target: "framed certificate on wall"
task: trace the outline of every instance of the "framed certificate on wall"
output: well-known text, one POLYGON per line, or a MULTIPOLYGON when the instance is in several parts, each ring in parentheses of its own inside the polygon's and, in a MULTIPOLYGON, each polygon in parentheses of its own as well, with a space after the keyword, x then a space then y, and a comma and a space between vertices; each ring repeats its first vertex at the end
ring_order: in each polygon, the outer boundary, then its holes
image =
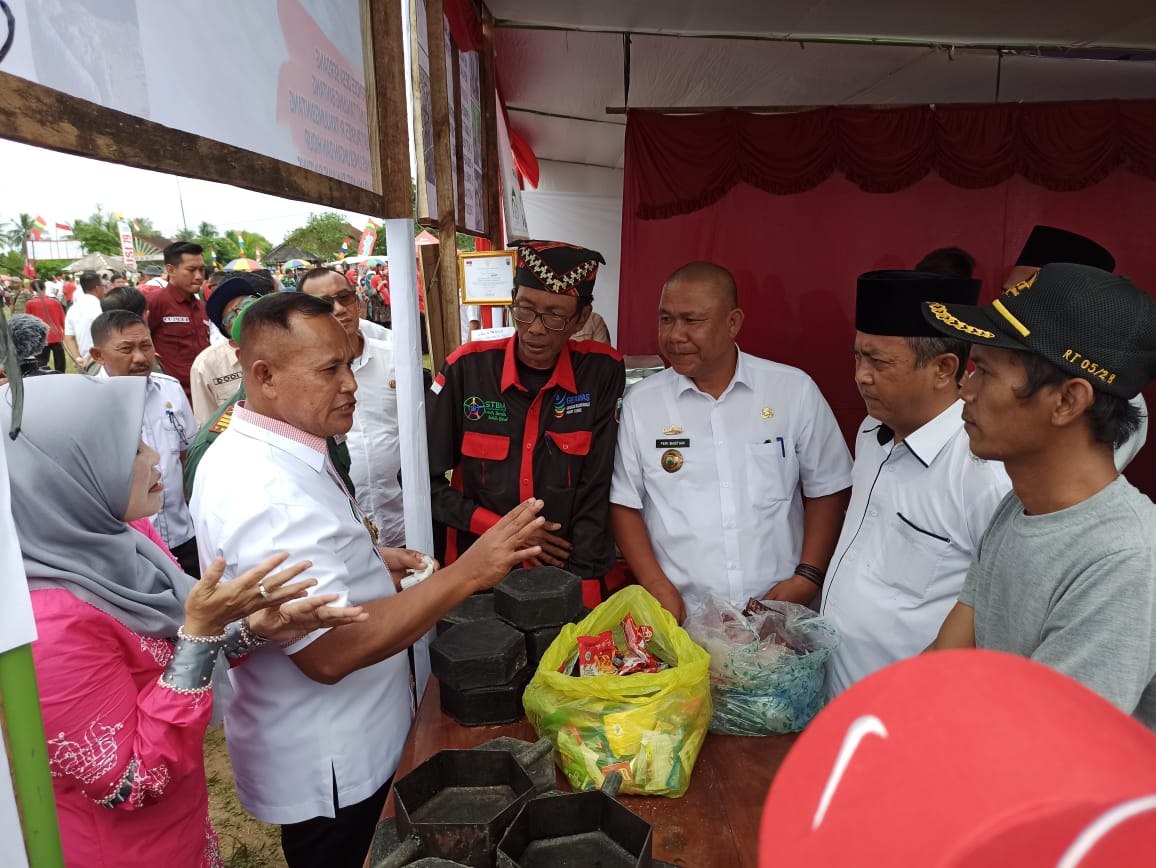
POLYGON ((462 305, 509 305, 512 300, 517 254, 515 250, 459 253, 459 281, 462 305))

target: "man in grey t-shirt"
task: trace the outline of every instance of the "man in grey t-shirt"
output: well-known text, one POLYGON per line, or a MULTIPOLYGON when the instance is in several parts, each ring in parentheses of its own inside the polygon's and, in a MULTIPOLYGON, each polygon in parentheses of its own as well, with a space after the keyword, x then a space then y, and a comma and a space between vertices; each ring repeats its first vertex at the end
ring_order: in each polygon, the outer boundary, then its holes
POLYGON ((1075 678, 1151 728, 1156 727, 1156 506, 1115 471, 1112 446, 1126 439, 1140 423, 1136 409, 1127 402, 1156 376, 1156 302, 1126 279, 1089 266, 1051 263, 984 307, 934 303, 927 304, 923 315, 942 332, 972 342, 975 371, 962 387, 963 419, 973 453, 982 458, 1002 460, 1013 485, 985 534, 958 601, 946 619, 932 649, 978 647, 1011 652, 1037 660, 1075 678))

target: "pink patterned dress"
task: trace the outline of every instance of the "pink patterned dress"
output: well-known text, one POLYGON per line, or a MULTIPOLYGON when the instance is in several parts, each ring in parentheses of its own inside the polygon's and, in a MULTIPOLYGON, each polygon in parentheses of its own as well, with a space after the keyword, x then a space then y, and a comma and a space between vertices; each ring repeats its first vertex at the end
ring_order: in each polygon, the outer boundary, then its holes
POLYGON ((210 690, 178 691, 160 683, 160 677, 173 653, 172 642, 138 635, 113 618, 62 589, 44 589, 30 593, 39 637, 32 645, 42 704, 48 751, 66 864, 72 868, 112 868, 130 864, 169 868, 220 868, 218 842, 209 819, 202 744, 213 707, 210 690))

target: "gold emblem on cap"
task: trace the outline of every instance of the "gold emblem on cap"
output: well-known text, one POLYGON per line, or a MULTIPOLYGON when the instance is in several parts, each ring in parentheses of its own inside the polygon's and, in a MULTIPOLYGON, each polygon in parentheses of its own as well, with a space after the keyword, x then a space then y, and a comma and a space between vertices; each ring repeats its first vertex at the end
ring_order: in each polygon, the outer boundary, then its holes
POLYGON ((774 411, 769 407, 763 407, 761 411, 761 417, 764 419, 769 419, 774 417, 774 411))
POLYGON ((662 433, 665 435, 676 435, 684 433, 684 429, 682 427, 675 425, 670 425, 665 428, 662 433))
POLYGON ((662 455, 660 461, 662 468, 669 473, 674 473, 681 469, 684 463, 684 460, 681 452, 675 449, 668 449, 662 455))
POLYGON ((1004 292, 1005 295, 1010 295, 1016 298, 1023 291, 1033 286, 1038 276, 1038 271, 1027 278, 1008 288, 1004 292))
POLYGON ((389 382, 389 387, 393 389, 396 389, 397 384, 396 379, 391 379, 389 382))

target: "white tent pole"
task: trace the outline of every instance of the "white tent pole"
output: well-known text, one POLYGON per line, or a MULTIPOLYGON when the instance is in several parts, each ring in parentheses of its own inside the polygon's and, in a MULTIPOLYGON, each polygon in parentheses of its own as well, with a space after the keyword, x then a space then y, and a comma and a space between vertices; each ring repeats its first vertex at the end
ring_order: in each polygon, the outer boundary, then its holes
MULTIPOLYGON (((423 379, 415 252, 412 218, 385 220, 394 343, 394 358, 398 413, 404 514, 407 547, 427 553, 433 553, 433 538, 429 471, 425 415, 426 394, 423 379)), ((429 636, 414 644, 414 662, 419 701, 429 674, 428 649, 429 636)))

